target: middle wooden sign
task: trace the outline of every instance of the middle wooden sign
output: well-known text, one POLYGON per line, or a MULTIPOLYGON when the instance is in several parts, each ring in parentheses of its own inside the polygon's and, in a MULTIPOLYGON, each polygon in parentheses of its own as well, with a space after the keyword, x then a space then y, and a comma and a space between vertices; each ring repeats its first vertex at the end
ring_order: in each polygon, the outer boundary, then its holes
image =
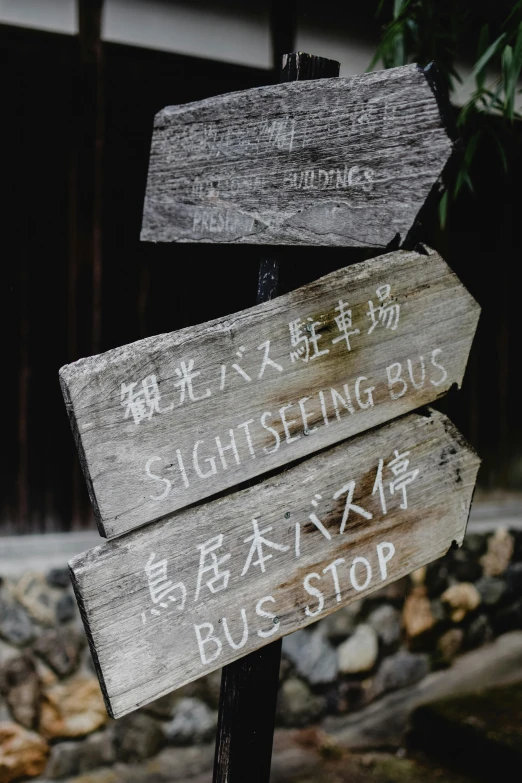
POLYGON ((455 384, 460 385, 481 309, 440 256, 430 249, 426 255, 400 250, 338 271, 272 301, 205 324, 146 339, 61 368, 61 384, 101 535, 113 538, 171 512, 432 402, 455 384))

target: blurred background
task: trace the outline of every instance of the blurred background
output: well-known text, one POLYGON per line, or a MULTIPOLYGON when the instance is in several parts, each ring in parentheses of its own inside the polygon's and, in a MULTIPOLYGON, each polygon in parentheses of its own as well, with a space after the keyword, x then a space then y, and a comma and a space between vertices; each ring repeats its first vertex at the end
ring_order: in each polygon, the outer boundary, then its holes
MULTIPOLYGON (((273 780, 297 781, 489 780, 490 769, 522 764, 521 717, 522 655, 522 415, 517 384, 522 328, 517 270, 521 261, 522 3, 407 0, 355 3, 216 0, 0 0, 4 220, 2 321, 7 367, 4 377, 0 511, 0 759, 0 781, 73 779, 105 781, 208 781, 220 675, 214 675, 116 723, 108 723, 69 586, 66 559, 99 542, 58 383, 58 369, 66 363, 145 337, 209 320, 255 304, 260 248, 193 245, 154 246, 139 240, 153 118, 162 107, 276 82, 282 53, 299 50, 340 61, 342 77, 415 61, 423 65, 435 59, 451 101, 451 114, 461 139, 458 153, 420 219, 418 237, 439 251, 483 308, 462 391, 449 395, 440 405, 483 458, 465 548, 287 640, 282 667, 273 780), (440 699, 463 690, 476 701, 441 706, 440 699), (488 734, 491 715, 504 719, 502 736, 488 734), (495 689, 480 702, 478 687, 495 689), (478 741, 487 757, 468 751, 478 741)), ((281 261, 281 293, 370 255, 357 250, 266 248, 281 261)))

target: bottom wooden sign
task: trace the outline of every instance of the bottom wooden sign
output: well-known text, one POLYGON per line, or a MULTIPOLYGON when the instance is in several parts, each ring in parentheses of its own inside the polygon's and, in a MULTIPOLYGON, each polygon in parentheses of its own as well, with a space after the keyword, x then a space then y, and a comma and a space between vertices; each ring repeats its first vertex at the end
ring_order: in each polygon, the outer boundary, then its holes
POLYGON ((446 417, 435 411, 411 414, 328 450, 256 486, 198 507, 190 508, 75 557, 70 563, 72 578, 109 713, 117 718, 172 690, 316 620, 445 554, 452 543, 462 544, 479 463, 478 458, 446 417))

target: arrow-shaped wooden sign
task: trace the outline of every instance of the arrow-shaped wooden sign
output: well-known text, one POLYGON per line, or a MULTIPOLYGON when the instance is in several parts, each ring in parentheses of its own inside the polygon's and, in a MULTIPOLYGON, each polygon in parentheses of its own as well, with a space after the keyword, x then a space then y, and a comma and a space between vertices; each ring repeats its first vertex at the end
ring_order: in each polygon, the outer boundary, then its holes
POLYGON ((59 372, 64 394, 102 536, 114 537, 253 477, 324 448, 433 401, 462 380, 480 308, 438 254, 397 251, 336 272, 273 301, 206 324, 150 338, 66 366, 59 372))
POLYGON ((162 110, 155 118, 141 238, 150 241, 358 246, 384 248, 392 242, 401 245, 449 157, 452 147, 429 76, 418 65, 410 65, 349 78, 333 78, 283 84, 228 94, 162 110))
POLYGON ((320 618, 445 554, 452 543, 462 544, 479 461, 447 418, 434 411, 412 414, 330 449, 263 483, 199 507, 186 510, 75 557, 70 563, 73 582, 110 715, 117 717, 320 618))

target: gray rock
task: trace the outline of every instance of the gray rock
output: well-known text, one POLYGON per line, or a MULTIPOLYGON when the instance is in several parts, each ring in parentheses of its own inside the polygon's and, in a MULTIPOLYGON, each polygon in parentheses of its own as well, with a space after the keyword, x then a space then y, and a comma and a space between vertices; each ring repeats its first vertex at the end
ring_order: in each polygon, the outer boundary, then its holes
POLYGON ((71 584, 70 579, 70 575, 68 567, 59 567, 50 569, 46 576, 46 580, 48 585, 55 587, 66 588, 71 584))
POLYGON ((16 585, 13 589, 13 594, 17 600, 26 610, 31 617, 38 623, 50 627, 54 627, 56 620, 56 606, 62 595, 62 590, 48 586, 43 574, 28 572, 21 577, 16 585))
POLYGON ((0 691, 3 695, 13 718, 20 724, 30 730, 36 727, 39 719, 40 687, 39 677, 33 660, 27 652, 5 662, 0 669, 0 691))
POLYGON ((279 673, 279 681, 280 683, 287 679, 294 673, 294 668, 292 663, 286 657, 282 655, 280 660, 279 673))
POLYGON ((482 567, 473 555, 462 547, 462 548, 454 550, 451 554, 450 565, 450 573, 460 582, 474 582, 480 578, 482 574, 482 567))
POLYGON ((336 702, 327 704, 327 710, 329 714, 341 714, 354 711, 364 706, 366 694, 362 679, 354 679, 352 680, 345 680, 339 683, 338 692, 336 702))
POLYGON ((510 597, 517 599, 522 597, 522 562, 516 562, 510 564, 507 569, 504 576, 505 576, 506 587, 510 597))
POLYGON ((0 694, 0 723, 5 722, 11 722, 11 715, 5 702, 2 696, 0 694))
POLYGON ((436 623, 442 622, 446 620, 446 610, 443 603, 440 599, 435 599, 430 602, 430 607, 432 615, 436 623))
POLYGON ((20 649, 12 645, 7 643, 0 639, 0 666, 13 657, 17 657, 20 653, 20 649))
POLYGON ((400 641, 401 635, 401 613, 391 605, 385 604, 372 611, 367 620, 368 625, 372 627, 385 647, 392 647, 400 641))
POLYGON ((397 653, 384 659, 379 670, 374 679, 371 690, 371 696, 375 698, 385 693, 407 687, 418 682, 428 674, 429 670, 428 655, 410 653, 410 652, 402 650, 397 653))
POLYGON ((492 620, 496 634, 503 634, 510 631, 518 629, 522 629, 522 600, 519 600, 501 610, 496 612, 492 620))
POLYGON ((22 606, 16 602, 5 588, 0 588, 0 635, 8 642, 21 646, 28 644, 34 637, 34 627, 28 615, 22 606))
POLYGON ((102 731, 91 735, 81 742, 61 742, 52 746, 45 774, 50 779, 61 779, 90 771, 106 765, 112 764, 116 759, 113 743, 112 733, 108 731, 102 731))
POLYGON ((166 720, 171 718, 174 710, 175 705, 179 700, 179 696, 177 695, 177 691, 173 691, 165 695, 144 706, 142 709, 147 713, 162 720, 166 720))
POLYGON ((342 673, 347 674, 352 674, 370 671, 375 664, 378 656, 378 639, 375 631, 370 625, 362 624, 356 628, 355 633, 341 644, 337 650, 339 668, 342 673))
POLYGON ((297 678, 290 678, 283 683, 279 692, 277 706, 277 717, 279 722, 287 726, 305 726, 315 721, 323 714, 326 704, 324 697, 313 695, 307 685, 301 680, 297 678))
POLYGON ((164 735, 160 724, 150 716, 141 712, 136 712, 121 718, 115 722, 114 731, 114 746, 117 759, 124 762, 136 763, 144 760, 156 754, 164 741, 164 735))
POLYGON ((34 650, 49 666, 59 677, 65 677, 72 673, 78 668, 81 657, 81 651, 85 641, 84 637, 73 628, 59 628, 57 629, 47 629, 39 636, 34 645, 34 650))
MULTIPOLYGON (((196 698, 210 704, 213 700, 208 696, 208 683, 207 679, 210 675, 206 677, 200 678, 181 687, 159 698, 142 708, 146 712, 163 720, 168 720, 172 718, 176 704, 183 699, 188 698, 196 698)), ((219 700, 219 682, 217 688, 217 698, 216 707, 219 700)))
POLYGON ((442 634, 437 643, 437 651, 440 657, 441 662, 448 665, 451 664, 454 659, 460 651, 462 647, 464 636, 464 631, 460 628, 451 628, 442 634))
POLYGON ((204 700, 208 703, 211 708, 218 709, 219 703, 222 674, 222 670, 219 669, 207 675, 204 679, 204 700))
POLYGON ((327 637, 333 644, 338 644, 349 636, 355 629, 357 622, 357 617, 361 611, 362 601, 357 601, 347 606, 342 608, 320 621, 318 627, 323 635, 327 637))
POLYGON ((483 603, 488 606, 494 606, 498 604, 506 592, 506 584, 503 579, 495 577, 483 577, 477 581, 475 585, 481 597, 483 603))
POLYGON ((80 770, 79 767, 80 756, 83 743, 79 742, 63 742, 52 745, 45 773, 48 778, 57 780, 69 777, 78 774, 80 770))
POLYGON ((67 593, 61 597, 56 606, 56 614, 58 622, 61 624, 68 622, 76 618, 77 612, 76 602, 71 594, 67 593))
POLYGON ((187 745, 209 740, 215 732, 217 723, 217 713, 212 711, 204 702, 196 698, 183 698, 175 705, 172 719, 164 728, 166 738, 169 744, 176 745, 187 745))
POLYGON ((410 576, 405 576, 388 584, 371 593, 363 599, 365 605, 370 604, 377 605, 384 602, 390 602, 396 605, 400 605, 408 593, 411 586, 410 576))
MULTIPOLYGON (((152 760, 148 764, 138 767, 124 766, 117 766, 114 770, 106 771, 106 776, 98 778, 95 771, 91 777, 73 783, 211 783, 214 757, 214 743, 185 747, 167 746, 152 760)), ((246 779, 244 783, 252 783, 246 779)))
POLYGON ((283 653, 294 665, 298 673, 305 677, 312 685, 332 682, 336 679, 338 670, 337 655, 335 650, 321 632, 320 627, 312 632, 304 630, 297 631, 283 638, 283 653))
POLYGON ((437 560, 427 566, 426 577, 425 583, 427 588, 429 597, 432 598, 437 598, 447 589, 450 583, 449 568, 447 563, 441 560, 437 560))
POLYGON ((98 732, 87 737, 82 744, 79 762, 79 772, 82 773, 107 765, 115 763, 116 757, 113 733, 110 729, 104 731, 98 732))
POLYGON ((480 533, 467 533, 463 542, 462 548, 470 553, 473 557, 477 558, 483 554, 484 554, 487 548, 487 536, 480 533))
POLYGON ((89 674, 96 674, 96 668, 93 661, 91 652, 88 644, 85 644, 85 647, 81 657, 80 668, 84 671, 89 674))
POLYGON ((473 649, 479 647, 493 639, 494 635, 490 622, 487 616, 482 614, 472 620, 465 633, 464 646, 468 649, 473 649))

